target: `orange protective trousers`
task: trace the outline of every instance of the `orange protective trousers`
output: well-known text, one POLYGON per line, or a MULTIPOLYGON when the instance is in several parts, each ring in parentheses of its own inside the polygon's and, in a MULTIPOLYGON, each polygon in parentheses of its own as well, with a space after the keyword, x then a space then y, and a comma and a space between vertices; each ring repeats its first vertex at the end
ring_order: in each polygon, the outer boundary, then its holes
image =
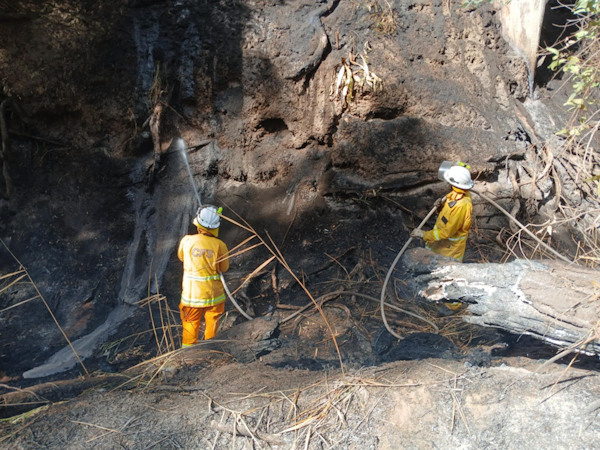
POLYGON ((180 305, 180 314, 183 326, 182 339, 182 347, 187 347, 196 344, 198 341, 199 330, 202 319, 204 316, 205 326, 204 339, 207 340, 213 338, 217 332, 219 320, 224 311, 225 305, 225 301, 216 305, 208 307, 191 307, 180 305))

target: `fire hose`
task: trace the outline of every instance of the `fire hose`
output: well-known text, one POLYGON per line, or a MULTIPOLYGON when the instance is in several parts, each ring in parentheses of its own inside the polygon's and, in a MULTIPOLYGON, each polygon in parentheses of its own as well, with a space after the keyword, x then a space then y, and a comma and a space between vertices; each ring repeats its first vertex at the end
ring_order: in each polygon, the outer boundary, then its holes
MULTIPOLYGON (((380 298, 380 307, 382 320, 388 332, 398 339, 403 339, 389 327, 385 314, 385 300, 386 288, 392 273, 399 260, 413 240, 411 235, 397 255, 386 275, 383 285, 380 298)), ((553 254, 562 260, 568 263, 572 262, 546 244, 523 225, 514 217, 497 203, 479 191, 471 189, 471 191, 477 194, 504 214, 522 230, 553 254)), ((181 154, 185 163, 190 180, 190 182, 199 205, 202 205, 200 196, 198 191, 190 168, 186 150, 186 144, 180 137, 176 143, 176 148, 181 154)), ((227 296, 238 311, 248 320, 254 319, 244 311, 234 298, 227 285, 224 275, 220 271, 220 278, 227 296)), ((443 172, 449 169, 454 164, 448 161, 443 161, 438 172, 438 178, 443 179, 443 172)), ((421 229, 438 208, 436 204, 418 226, 417 229, 421 229)), ((432 323, 422 317, 415 314, 407 312, 411 315, 415 316, 427 322, 432 323)), ((458 164, 463 165, 463 163, 458 164)))
MULTIPOLYGON (((187 155, 187 147, 185 142, 182 138, 178 138, 175 143, 175 149, 180 152, 181 155, 189 176, 190 183, 200 208, 202 206, 202 202, 192 174, 187 155)), ((253 320, 253 317, 249 316, 241 307, 234 298, 229 289, 226 283, 225 278, 222 272, 219 272, 221 282, 228 297, 236 308, 243 316, 249 320, 253 320)), ((202 144, 188 148, 197 148, 206 145, 206 143, 202 143, 202 144)))
MULTIPOLYGON (((402 339, 402 337, 393 331, 389 325, 385 313, 385 300, 386 288, 392 273, 398 262, 414 238, 410 236, 396 257, 387 273, 384 281, 380 298, 380 308, 382 320, 388 332, 398 339, 402 339)), ((496 202, 475 189, 470 190, 478 195, 505 214, 512 221, 541 245, 553 254, 562 260, 568 263, 573 262, 553 249, 536 236, 508 212, 496 202)), ((237 310, 248 320, 254 319, 244 311, 232 295, 226 283, 224 276, 220 273, 221 280, 225 291, 228 297, 237 310)), ((438 209, 436 204, 416 228, 421 229, 438 209)), ((402 311, 429 323, 435 328, 437 328, 433 323, 417 314, 402 310, 402 311)))
MULTIPOLYGON (((414 238, 411 235, 405 244, 397 255, 386 275, 383 285, 381 293, 380 302, 380 308, 381 312, 382 320, 388 332, 398 339, 402 339, 402 337, 393 331, 390 327, 387 321, 385 314, 385 299, 386 287, 393 271, 400 258, 404 253, 414 238)), ((425 225, 429 219, 437 210, 437 206, 434 206, 427 215, 418 226, 417 229, 421 229, 425 225)))
POLYGON ((246 319, 251 320, 254 318, 246 313, 237 302, 234 298, 229 289, 226 283, 224 276, 222 272, 219 272, 220 278, 225 291, 228 297, 237 310, 243 315, 246 319))
MULTIPOLYGON (((551 253, 560 259, 570 264, 573 262, 552 248, 535 235, 513 216, 496 202, 484 194, 474 189, 469 190, 478 195, 504 214, 522 230, 528 234, 533 239, 551 253)), ((380 305, 382 320, 388 332, 398 339, 402 339, 402 337, 393 331, 388 324, 385 314, 385 298, 386 288, 392 273, 399 260, 406 250, 414 238, 411 236, 397 255, 386 275, 381 292, 380 305)), ((438 208, 435 205, 418 226, 417 229, 421 229, 438 208)))

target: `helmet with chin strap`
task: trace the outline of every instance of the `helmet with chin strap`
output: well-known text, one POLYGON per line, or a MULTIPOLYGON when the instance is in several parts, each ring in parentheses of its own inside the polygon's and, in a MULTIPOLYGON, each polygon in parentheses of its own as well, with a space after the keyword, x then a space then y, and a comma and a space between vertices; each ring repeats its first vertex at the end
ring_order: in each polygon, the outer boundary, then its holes
POLYGON ((212 205, 202 205, 198 210, 196 216, 193 221, 194 226, 201 226, 208 229, 214 229, 219 228, 220 224, 220 213, 222 212, 222 208, 218 208, 212 205))
POLYGON ((467 190, 471 189, 474 185, 470 173, 468 169, 462 165, 454 165, 444 173, 444 178, 448 183, 457 188, 467 190))

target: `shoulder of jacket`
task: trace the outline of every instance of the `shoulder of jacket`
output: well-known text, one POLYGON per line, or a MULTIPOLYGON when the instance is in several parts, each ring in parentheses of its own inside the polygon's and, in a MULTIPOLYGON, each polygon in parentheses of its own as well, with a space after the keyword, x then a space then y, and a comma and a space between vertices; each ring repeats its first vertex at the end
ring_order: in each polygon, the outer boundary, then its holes
POLYGON ((457 208, 472 208, 472 203, 470 198, 468 197, 462 196, 461 198, 454 200, 448 202, 448 206, 452 209, 457 208))
POLYGON ((202 236, 203 235, 197 234, 189 234, 191 235, 187 235, 182 238, 182 242, 186 242, 193 243, 198 241, 201 240, 202 236))
POLYGON ((472 199, 470 195, 462 195, 457 201, 457 202, 468 203, 472 203, 472 199))
POLYGON ((460 207, 464 209, 472 210, 472 201, 470 197, 463 197, 460 201, 460 207))

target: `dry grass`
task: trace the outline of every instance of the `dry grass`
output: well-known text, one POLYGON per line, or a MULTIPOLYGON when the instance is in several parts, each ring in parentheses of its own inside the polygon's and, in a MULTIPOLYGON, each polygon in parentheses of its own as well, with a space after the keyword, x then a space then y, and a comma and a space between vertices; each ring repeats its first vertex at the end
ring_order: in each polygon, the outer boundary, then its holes
POLYGON ((372 27, 378 34, 385 35, 392 35, 396 34, 398 28, 397 19, 397 14, 388 0, 365 0, 362 6, 367 9, 369 13, 369 16, 372 22, 372 27))
MULTIPOLYGON (((239 222, 229 217, 223 215, 222 218, 250 233, 250 237, 243 242, 248 242, 254 238, 272 255, 265 262, 259 265, 261 271, 266 265, 272 261, 277 261, 292 277, 298 284, 310 300, 321 316, 328 330, 337 353, 342 371, 344 366, 341 354, 337 340, 331 326, 322 310, 321 306, 313 296, 306 286, 305 282, 296 274, 290 266, 278 247, 267 232, 267 239, 263 238, 253 227, 240 216, 236 214, 239 220, 239 222)), ((257 272, 257 270, 250 273, 257 272)))
MULTIPOLYGON (((155 338, 157 355, 161 355, 173 351, 178 347, 179 338, 174 329, 178 330, 180 328, 176 318, 178 313, 169 307, 166 297, 157 292, 156 294, 147 297, 137 302, 139 306, 148 308, 152 326, 152 331, 155 338), (158 309, 158 317, 154 318, 153 306, 158 309), (159 322, 160 326, 157 325, 159 322)), ((156 281, 156 287, 159 283, 156 281)))
POLYGON ((464 374, 456 374, 441 367, 435 366, 447 374, 437 380, 420 382, 398 382, 386 380, 377 375, 378 369, 374 368, 358 370, 351 375, 345 374, 332 377, 327 376, 312 384, 294 389, 267 392, 260 390, 246 394, 234 393, 227 402, 217 401, 204 392, 198 392, 208 401, 208 410, 214 413, 221 413, 220 421, 211 421, 211 427, 219 432, 212 443, 212 448, 218 448, 221 443, 220 432, 234 436, 231 446, 235 447, 235 436, 244 436, 253 440, 256 448, 262 448, 261 443, 287 445, 286 448, 311 448, 323 445, 326 449, 335 447, 329 440, 334 433, 343 429, 353 433, 368 425, 374 411, 388 394, 390 389, 398 390, 415 388, 421 386, 434 386, 450 388, 456 410, 462 419, 466 429, 469 428, 458 398, 454 392, 457 388, 457 382, 465 378, 464 374))
POLYGON ((9 309, 12 307, 21 306, 31 301, 40 298, 55 324, 65 339, 86 375, 89 375, 89 372, 72 344, 71 341, 59 323, 43 295, 42 295, 34 281, 25 267, 11 251, 1 238, 0 242, 5 249, 19 267, 19 269, 13 273, 2 276, 2 280, 8 280, 4 290, 9 288, 22 280, 26 280, 26 285, 35 291, 36 295, 26 300, 5 309, 9 309))

